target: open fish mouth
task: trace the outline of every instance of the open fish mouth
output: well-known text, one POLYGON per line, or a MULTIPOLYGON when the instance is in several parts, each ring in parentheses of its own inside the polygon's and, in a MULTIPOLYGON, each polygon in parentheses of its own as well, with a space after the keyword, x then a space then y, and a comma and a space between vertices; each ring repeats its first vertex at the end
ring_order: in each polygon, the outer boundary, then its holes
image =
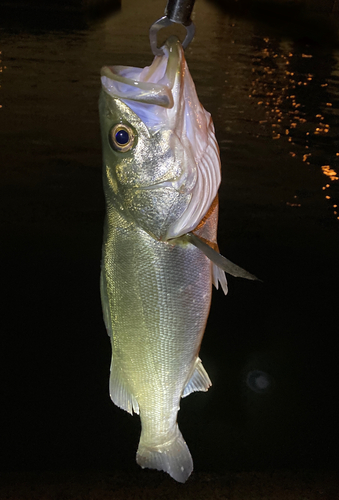
POLYGON ((156 56, 151 66, 143 68, 130 67, 126 66, 104 66, 101 71, 102 82, 104 90, 112 96, 120 99, 159 106, 166 108, 173 108, 174 102, 172 91, 181 61, 180 52, 182 51, 180 41, 175 37, 170 37, 165 44, 163 48, 165 56, 156 56))

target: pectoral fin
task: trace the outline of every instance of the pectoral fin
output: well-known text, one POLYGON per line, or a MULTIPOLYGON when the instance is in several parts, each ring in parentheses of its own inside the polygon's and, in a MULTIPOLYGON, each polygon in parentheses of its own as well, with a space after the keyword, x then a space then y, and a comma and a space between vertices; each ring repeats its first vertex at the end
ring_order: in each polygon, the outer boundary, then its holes
POLYGON ((251 280, 258 280, 258 278, 230 261, 217 252, 200 238, 192 233, 188 233, 181 238, 183 238, 198 248, 219 268, 235 277, 240 277, 251 280))
POLYGON ((200 358, 197 358, 194 369, 193 373, 186 385, 182 394, 182 397, 186 397, 193 392, 198 391, 202 391, 206 392, 212 384, 210 379, 206 371, 201 362, 200 358))

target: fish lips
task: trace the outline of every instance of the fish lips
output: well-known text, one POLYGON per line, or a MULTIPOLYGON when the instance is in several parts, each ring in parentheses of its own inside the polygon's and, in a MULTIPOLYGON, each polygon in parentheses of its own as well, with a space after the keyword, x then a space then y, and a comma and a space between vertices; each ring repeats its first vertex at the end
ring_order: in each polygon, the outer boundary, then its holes
POLYGON ((173 90, 178 76, 182 71, 182 67, 184 62, 183 51, 180 41, 177 37, 171 36, 166 42, 163 48, 166 57, 160 56, 156 56, 152 65, 143 69, 119 65, 113 66, 104 66, 101 71, 101 78, 104 91, 113 97, 128 101, 135 101, 146 104, 159 106, 166 108, 172 108, 174 104, 173 90))

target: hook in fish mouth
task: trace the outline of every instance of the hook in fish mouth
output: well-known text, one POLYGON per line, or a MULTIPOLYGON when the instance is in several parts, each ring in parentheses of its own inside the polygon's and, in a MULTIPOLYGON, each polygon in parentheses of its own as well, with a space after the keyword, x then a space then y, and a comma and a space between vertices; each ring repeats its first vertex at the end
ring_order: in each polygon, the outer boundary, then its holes
MULTIPOLYGON (((155 56, 160 56, 164 55, 163 47, 158 48, 157 43, 157 34, 160 29, 170 26, 176 23, 176 21, 172 21, 166 15, 156 21, 151 27, 149 33, 150 44, 152 51, 155 56)), ((182 44, 183 49, 185 50, 191 42, 195 34, 195 26, 193 22, 189 20, 188 24, 184 24, 186 31, 186 36, 182 44)))
POLYGON ((163 55, 163 48, 157 48, 157 33, 161 28, 170 26, 175 23, 180 24, 186 28, 186 36, 182 44, 183 49, 186 49, 193 38, 195 33, 195 26, 191 19, 192 10, 194 6, 195 0, 168 0, 163 17, 157 20, 150 28, 149 35, 151 48, 154 55, 163 55))

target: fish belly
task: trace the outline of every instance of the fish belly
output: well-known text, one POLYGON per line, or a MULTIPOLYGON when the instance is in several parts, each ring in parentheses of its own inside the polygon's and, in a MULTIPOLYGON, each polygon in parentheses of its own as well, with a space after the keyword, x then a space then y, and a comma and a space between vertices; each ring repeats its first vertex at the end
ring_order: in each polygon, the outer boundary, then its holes
POLYGON ((142 466, 164 470, 181 482, 185 481, 192 470, 192 459, 176 423, 181 396, 185 387, 192 375, 197 362, 199 350, 209 311, 211 298, 212 270, 210 261, 200 250, 190 244, 172 244, 155 240, 132 222, 127 221, 119 212, 111 208, 107 214, 103 253, 101 292, 105 321, 112 345, 112 357, 110 391, 113 402, 127 411, 140 413, 142 429, 136 461, 142 466))

